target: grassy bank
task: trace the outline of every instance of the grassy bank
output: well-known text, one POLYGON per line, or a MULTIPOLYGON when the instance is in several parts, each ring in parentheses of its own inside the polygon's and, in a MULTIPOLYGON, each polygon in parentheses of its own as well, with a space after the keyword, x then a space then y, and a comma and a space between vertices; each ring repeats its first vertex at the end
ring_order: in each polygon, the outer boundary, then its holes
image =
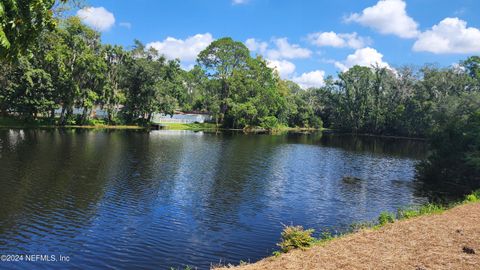
POLYGON ((160 123, 161 125, 165 127, 165 129, 172 130, 191 130, 195 131, 208 130, 218 130, 220 129, 216 124, 212 123, 160 123))
MULTIPOLYGON (((90 129, 146 129, 147 127, 139 125, 110 125, 100 120, 93 120, 84 125, 68 124, 70 125, 59 125, 56 123, 52 123, 51 119, 44 119, 40 118, 35 120, 27 120, 10 117, 0 117, 0 128, 67 128, 90 129)), ((291 131, 312 131, 316 129, 281 127, 270 131, 261 128, 239 129, 225 129, 213 123, 159 123, 164 129, 171 130, 180 130, 203 131, 228 130, 237 131, 241 131, 249 133, 277 133, 291 131)))
POLYGON ((93 124, 81 125, 65 125, 61 126, 44 119, 33 120, 29 121, 8 117, 0 117, 0 128, 67 128, 90 129, 144 129, 146 128, 141 126, 135 125, 109 125, 99 122, 93 124))
POLYGON ((264 128, 258 127, 249 127, 242 129, 235 129, 223 128, 213 123, 159 123, 166 128, 164 129, 173 130, 191 130, 195 131, 208 130, 214 130, 235 131, 239 131, 247 133, 271 133, 273 134, 285 132, 290 132, 294 131, 299 132, 310 132, 323 130, 324 129, 308 128, 290 127, 284 126, 280 126, 276 128, 269 130, 264 128))
MULTIPOLYGON (((90 129, 147 129, 147 127, 136 125, 109 125, 101 121, 92 121, 88 124, 84 125, 62 125, 62 126, 45 119, 30 120, 30 121, 8 117, 0 117, 0 128, 67 128, 90 129)), ((159 123, 164 129, 171 130, 209 131, 215 131, 219 130, 228 131, 239 131, 249 133, 266 133, 275 134, 294 131, 303 132, 317 131, 320 129, 304 128, 295 128, 282 126, 271 130, 260 128, 232 129, 225 129, 213 123, 159 123)))
MULTIPOLYGON (((270 257, 253 264, 243 264, 234 268, 243 269, 476 269, 480 263, 480 218, 480 190, 466 196, 463 201, 445 206, 431 204, 415 207, 401 208, 396 213, 382 212, 376 221, 353 224, 348 232, 334 237, 328 232, 323 232, 319 238, 312 237, 313 229, 306 230, 299 226, 286 226, 281 235, 280 250, 270 257)), ((235 267, 230 265, 223 268, 230 268, 235 267)))

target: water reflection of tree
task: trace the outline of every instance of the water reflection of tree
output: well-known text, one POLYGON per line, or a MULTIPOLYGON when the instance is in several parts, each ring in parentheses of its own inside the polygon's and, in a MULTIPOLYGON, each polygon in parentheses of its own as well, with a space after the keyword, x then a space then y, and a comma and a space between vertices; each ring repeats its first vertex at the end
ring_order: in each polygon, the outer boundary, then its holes
MULTIPOLYGON (((222 139, 222 145, 216 157, 217 163, 210 169, 213 171, 211 183, 208 193, 206 204, 208 211, 215 213, 209 221, 209 226, 218 226, 224 223, 239 222, 238 216, 240 207, 244 203, 262 203, 257 198, 264 193, 267 186, 256 181, 262 177, 270 166, 272 153, 279 144, 284 140, 283 136, 261 136, 254 138, 250 137, 256 135, 247 135, 233 136, 225 135, 222 139)), ((256 206, 261 209, 261 204, 256 206)), ((250 205, 250 207, 255 207, 255 205, 250 205)))
MULTIPOLYGON (((25 130, 23 140, 12 145, 5 146, 11 151, 3 151, 0 170, 0 183, 7 188, 0 191, 2 230, 12 233, 18 228, 24 226, 38 229, 30 231, 41 236, 61 235, 88 225, 95 214, 96 206, 103 196, 107 169, 114 163, 118 153, 115 146, 115 140, 101 140, 104 134, 100 133, 68 130, 25 130)), ((5 138, 5 134, 1 134, 3 143, 10 144, 5 138)))
POLYGON ((368 136, 344 134, 324 134, 320 143, 325 146, 341 148, 348 151, 372 153, 393 156, 414 158, 419 159, 425 157, 426 151, 426 145, 425 141, 421 140, 404 139, 400 138, 384 137, 368 136))
POLYGON ((158 134, 152 134, 145 132, 127 132, 122 135, 122 142, 124 149, 120 163, 117 169, 111 171, 109 187, 109 200, 114 204, 128 205, 130 208, 143 212, 154 207, 160 192, 162 199, 166 199, 171 196, 174 188, 174 181, 177 167, 182 151, 183 143, 181 138, 167 137, 158 136, 158 134))

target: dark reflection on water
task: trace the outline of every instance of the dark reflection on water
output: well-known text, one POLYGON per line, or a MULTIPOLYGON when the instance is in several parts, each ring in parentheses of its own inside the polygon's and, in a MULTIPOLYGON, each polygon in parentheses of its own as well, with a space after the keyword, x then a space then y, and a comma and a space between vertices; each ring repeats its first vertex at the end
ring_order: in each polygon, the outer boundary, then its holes
POLYGON ((241 260, 254 261, 269 255, 275 250, 282 224, 297 224, 317 229, 332 228, 341 229, 356 221, 374 219, 381 211, 397 209, 402 206, 424 202, 425 198, 415 195, 416 187, 413 183, 414 164, 424 156, 425 146, 421 141, 385 139, 339 135, 304 134, 266 135, 215 134, 174 131, 138 132, 130 131, 36 130, 0 130, 0 254, 59 254, 71 256, 71 263, 1 263, 0 268, 27 269, 73 268, 80 269, 102 268, 123 269, 139 268, 156 269, 167 269, 188 264, 204 269, 212 263, 237 263, 241 260), (358 177, 355 181, 341 180, 345 176, 358 177))

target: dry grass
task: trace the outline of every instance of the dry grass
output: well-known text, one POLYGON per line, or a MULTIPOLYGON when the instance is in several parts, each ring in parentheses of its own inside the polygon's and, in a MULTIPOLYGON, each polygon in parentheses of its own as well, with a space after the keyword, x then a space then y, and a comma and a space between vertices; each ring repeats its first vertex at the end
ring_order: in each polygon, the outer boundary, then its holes
POLYGON ((369 229, 345 236, 321 246, 315 246, 305 251, 297 250, 275 257, 268 258, 253 264, 242 266, 235 268, 240 270, 299 269, 412 269, 416 270, 439 269, 480 269, 480 203, 471 203, 458 206, 442 213, 422 216, 389 224, 377 230, 369 229))

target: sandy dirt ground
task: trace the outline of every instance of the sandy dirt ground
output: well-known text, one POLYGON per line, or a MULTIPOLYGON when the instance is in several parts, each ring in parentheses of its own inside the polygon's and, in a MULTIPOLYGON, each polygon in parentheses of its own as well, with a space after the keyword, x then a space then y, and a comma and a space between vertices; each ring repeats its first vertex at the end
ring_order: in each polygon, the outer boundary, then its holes
POLYGON ((480 202, 458 206, 440 214, 429 215, 396 222, 385 226, 377 230, 370 229, 342 237, 330 242, 323 246, 316 246, 304 251, 296 250, 278 257, 267 258, 256 263, 234 268, 243 270, 296 269, 410 269, 419 270, 442 269, 471 269, 480 270, 480 202))

